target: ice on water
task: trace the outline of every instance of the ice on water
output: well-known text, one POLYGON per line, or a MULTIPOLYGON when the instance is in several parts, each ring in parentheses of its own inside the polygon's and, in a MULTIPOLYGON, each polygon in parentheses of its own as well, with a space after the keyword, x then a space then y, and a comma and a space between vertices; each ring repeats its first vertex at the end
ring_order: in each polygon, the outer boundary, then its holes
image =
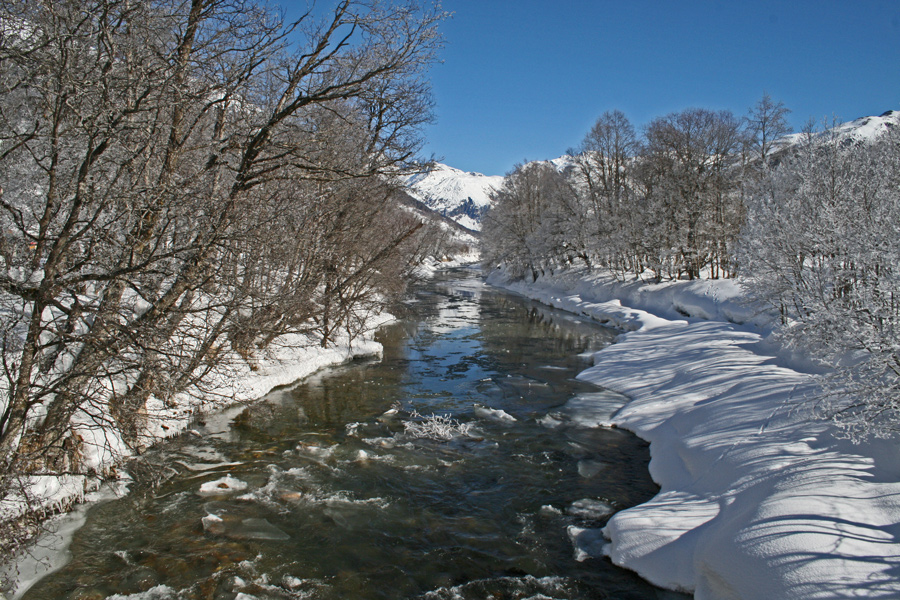
POLYGON ((248 487, 247 483, 230 475, 214 480, 207 482, 201 485, 197 493, 202 496, 211 496, 235 493, 245 491, 248 487))
POLYGON ((587 498, 573 502, 567 510, 568 514, 585 519, 598 520, 610 515, 615 511, 612 505, 602 500, 587 498))
POLYGON ((475 415, 483 419, 508 424, 516 422, 516 418, 505 411, 501 409, 494 409, 477 405, 474 408, 475 415))

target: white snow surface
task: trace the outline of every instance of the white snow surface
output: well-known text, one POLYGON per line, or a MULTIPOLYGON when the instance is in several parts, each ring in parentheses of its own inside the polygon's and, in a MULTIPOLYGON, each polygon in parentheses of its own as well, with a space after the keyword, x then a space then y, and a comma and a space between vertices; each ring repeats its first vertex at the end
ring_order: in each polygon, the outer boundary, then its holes
POLYGON ((693 593, 697 600, 884 598, 900 598, 900 466, 896 440, 876 440, 855 445, 842 438, 831 423, 817 418, 802 399, 817 397, 821 376, 788 366, 785 360, 768 355, 764 341, 767 319, 740 303, 740 286, 733 281, 676 282, 658 285, 616 283, 612 278, 572 272, 538 279, 535 284, 510 283, 494 272, 489 281, 540 301, 627 329, 616 343, 594 354, 594 365, 578 377, 627 396, 632 400, 611 416, 610 424, 631 430, 651 443, 650 473, 661 489, 651 501, 615 514, 602 531, 577 528, 568 531, 579 559, 602 553, 661 587, 693 593))
MULTIPOLYGON (((499 188, 503 182, 504 176, 489 176, 473 172, 466 172, 437 162, 432 169, 406 178, 407 190, 412 196, 442 214, 449 214, 469 200, 480 210, 491 205, 490 193, 499 188)), ((480 230, 480 223, 465 214, 451 217, 463 226, 473 230, 480 230)))

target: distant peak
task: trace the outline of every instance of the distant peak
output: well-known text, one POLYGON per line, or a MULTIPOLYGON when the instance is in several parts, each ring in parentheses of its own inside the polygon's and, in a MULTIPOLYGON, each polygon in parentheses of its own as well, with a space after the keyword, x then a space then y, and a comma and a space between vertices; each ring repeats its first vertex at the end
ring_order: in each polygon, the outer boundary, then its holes
POLYGON ((442 163, 434 163, 430 168, 418 174, 405 178, 409 194, 424 203, 429 207, 471 229, 479 229, 481 217, 490 205, 490 194, 502 185, 503 176, 486 176, 477 172, 466 172, 442 163))

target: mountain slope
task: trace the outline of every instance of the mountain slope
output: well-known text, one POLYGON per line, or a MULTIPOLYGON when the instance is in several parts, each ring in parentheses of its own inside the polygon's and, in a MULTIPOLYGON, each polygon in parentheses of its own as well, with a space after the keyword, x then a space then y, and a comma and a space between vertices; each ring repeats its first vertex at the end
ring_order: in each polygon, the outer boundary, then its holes
MULTIPOLYGON (((841 143, 855 143, 872 141, 884 135, 893 129, 900 129, 900 111, 890 110, 878 116, 866 116, 848 122, 835 125, 833 129, 833 133, 841 143)), ((780 151, 802 143, 808 134, 801 133, 793 133, 778 139, 775 143, 780 151)), ((811 134, 815 137, 828 134, 827 132, 819 132, 811 134)))
POLYGON ((406 178, 409 194, 430 208, 471 230, 480 231, 480 218, 491 204, 489 194, 502 185, 503 176, 488 176, 478 173, 462 171, 437 162, 433 168, 406 178))

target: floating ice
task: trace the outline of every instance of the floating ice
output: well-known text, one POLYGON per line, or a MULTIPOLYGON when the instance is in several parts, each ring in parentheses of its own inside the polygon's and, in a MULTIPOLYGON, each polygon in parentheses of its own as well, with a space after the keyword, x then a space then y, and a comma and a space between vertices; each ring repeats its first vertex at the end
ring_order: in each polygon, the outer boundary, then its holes
POLYGON ((389 449, 394 448, 397 444, 396 440, 391 437, 379 437, 375 438, 368 438, 362 439, 366 444, 377 447, 389 449))
POLYGON ((175 590, 165 585, 158 585, 146 591, 133 594, 123 595, 117 594, 107 597, 107 600, 175 600, 178 596, 175 590))
POLYGON ((208 514, 201 519, 204 530, 212 534, 219 535, 225 533, 225 527, 224 520, 220 517, 214 514, 208 514))
POLYGON ((607 544, 601 529, 591 528, 582 528, 574 526, 568 526, 567 531, 568 535, 575 549, 575 561, 582 562, 590 558, 602 557, 604 554, 604 548, 607 544))
POLYGON ((554 429, 560 427, 563 423, 563 421, 554 417, 550 415, 546 415, 537 421, 541 424, 541 425, 549 429, 554 429))
POLYGON ((579 475, 585 478, 592 478, 608 467, 608 464, 602 461, 594 460, 580 460, 578 463, 578 469, 579 475))
POLYGON ((207 471, 219 469, 224 469, 230 467, 243 465, 243 462, 226 462, 204 463, 190 463, 178 460, 173 462, 191 471, 207 471))
POLYGON ((304 443, 302 442, 297 445, 296 449, 299 453, 321 458, 326 458, 332 456, 337 446, 337 444, 325 447, 316 444, 304 443))
POLYGON ((233 477, 230 474, 222 478, 202 484, 197 493, 202 496, 209 496, 234 493, 243 491, 248 488, 248 483, 233 477))
POLYGON ((493 409, 477 405, 474 408, 475 415, 481 418, 502 423, 512 423, 517 421, 517 419, 502 409, 493 409))
POLYGON ((601 519, 616 511, 609 503, 594 499, 589 499, 585 498, 574 502, 567 510, 568 514, 578 517, 588 519, 601 519))
POLYGON ((379 421, 386 422, 394 419, 399 412, 399 408, 393 407, 386 411, 381 415, 378 418, 379 421))
POLYGON ((268 540, 273 541, 281 541, 290 539, 290 536, 280 529, 273 525, 266 518, 246 518, 241 521, 241 525, 229 530, 225 533, 229 537, 239 539, 268 540))

